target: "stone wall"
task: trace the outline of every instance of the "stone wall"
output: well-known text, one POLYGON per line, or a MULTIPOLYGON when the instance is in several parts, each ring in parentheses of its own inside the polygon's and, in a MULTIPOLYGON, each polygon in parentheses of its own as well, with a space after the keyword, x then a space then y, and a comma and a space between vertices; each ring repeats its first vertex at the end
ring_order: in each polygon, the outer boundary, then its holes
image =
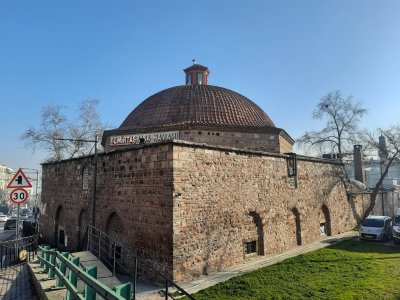
POLYGON ((205 143, 211 145, 215 145, 239 148, 244 149, 260 151, 265 151, 278 153, 291 152, 292 150, 292 145, 286 141, 282 148, 282 143, 281 139, 283 139, 278 133, 254 133, 234 132, 230 132, 203 130, 182 130, 180 133, 180 139, 197 143, 205 143))
MULTIPOLYGON (((287 155, 262 154, 181 144, 174 146, 174 190, 177 195, 174 202, 174 280, 186 280, 202 274, 207 274, 243 262, 249 255, 244 254, 246 243, 256 240, 257 246, 256 252, 250 255, 264 255, 285 251, 300 243, 305 244, 317 240, 324 234, 337 234, 348 230, 356 225, 356 220, 343 185, 338 176, 343 173, 342 165, 315 159, 298 158, 297 188, 293 188, 293 184, 287 173, 287 155), (319 232, 325 228, 325 232, 319 232)), ((360 203, 355 201, 355 210, 359 209, 360 203)))
MULTIPOLYGON (((140 256, 151 260, 175 280, 182 281, 244 262, 248 257, 276 253, 317 240, 324 234, 336 234, 351 229, 355 224, 355 217, 363 203, 356 197, 349 202, 342 183, 337 176, 343 173, 342 165, 321 160, 299 157, 297 167, 297 183, 288 177, 287 166, 288 155, 265 153, 178 141, 146 145, 100 154, 98 158, 96 226, 126 244, 140 256)), ((65 247, 69 250, 75 250, 83 239, 84 229, 90 222, 92 193, 92 156, 43 165, 42 201, 45 207, 40 221, 41 231, 46 242, 56 246, 58 230, 62 229, 66 237, 65 247)))
MULTIPOLYGON (((172 261, 172 145, 164 144, 153 145, 98 155, 96 226, 126 244, 142 257, 150 259, 161 265, 165 271, 170 272, 172 261)), ((68 241, 66 246, 68 250, 76 250, 83 235, 83 227, 91 223, 92 177, 92 157, 69 160, 43 165, 43 179, 42 200, 45 210, 40 222, 41 231, 46 242, 55 245, 55 234, 56 223, 65 230, 68 241), (90 169, 87 178, 87 187, 85 188, 83 171, 86 166, 90 169), (56 212, 61 206, 61 212, 57 221, 56 212)))
POLYGON ((289 153, 293 151, 293 144, 286 139, 286 138, 281 135, 279 135, 279 149, 280 149, 279 153, 289 153))
POLYGON ((83 229, 79 228, 79 217, 90 211, 91 192, 82 189, 82 170, 83 166, 90 165, 90 159, 82 159, 80 160, 71 160, 58 163, 42 165, 42 203, 43 207, 40 222, 40 230, 46 242, 52 245, 58 244, 59 240, 59 230, 63 230, 65 235, 65 242, 64 246, 71 249, 76 249, 78 246, 78 239, 84 234, 83 229))
MULTIPOLYGON (((269 133, 230 131, 230 132, 218 130, 218 127, 210 127, 212 128, 194 129, 176 129, 179 133, 179 139, 185 141, 197 143, 204 143, 209 145, 231 147, 250 150, 271 152, 278 153, 283 153, 292 152, 293 142, 283 131, 279 132, 278 131, 269 133)), ((110 141, 111 137, 107 137, 103 142, 104 142, 105 151, 110 151, 118 149, 128 149, 135 145, 139 145, 139 141, 136 141, 137 144, 130 144, 122 145, 116 144, 110 145, 110 141)), ((160 133, 161 132, 166 130, 159 129, 160 133)), ((173 128, 168 129, 173 131, 173 128)), ((151 144, 149 141, 147 145, 151 144)))

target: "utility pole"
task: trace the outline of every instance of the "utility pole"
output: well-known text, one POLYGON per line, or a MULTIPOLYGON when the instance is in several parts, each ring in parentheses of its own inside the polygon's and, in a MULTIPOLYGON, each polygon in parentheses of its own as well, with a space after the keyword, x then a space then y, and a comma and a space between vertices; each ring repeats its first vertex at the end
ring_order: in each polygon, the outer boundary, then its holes
POLYGON ((93 178, 92 197, 92 226, 95 227, 96 225, 96 201, 97 201, 96 197, 97 177, 97 154, 98 156, 97 149, 97 135, 95 138, 94 154, 93 165, 93 178))
MULTIPOLYGON (((383 177, 380 188, 381 190, 381 199, 382 213, 383 217, 385 215, 384 202, 384 197, 383 186, 383 182, 384 178, 383 177)), ((382 160, 380 164, 380 173, 382 179, 383 172, 382 169, 384 161, 382 160)))
POLYGON ((21 168, 21 169, 30 171, 34 171, 36 173, 36 177, 35 194, 34 210, 34 214, 35 222, 37 222, 38 212, 38 188, 39 180, 38 182, 39 176, 39 170, 35 169, 27 168, 21 168))

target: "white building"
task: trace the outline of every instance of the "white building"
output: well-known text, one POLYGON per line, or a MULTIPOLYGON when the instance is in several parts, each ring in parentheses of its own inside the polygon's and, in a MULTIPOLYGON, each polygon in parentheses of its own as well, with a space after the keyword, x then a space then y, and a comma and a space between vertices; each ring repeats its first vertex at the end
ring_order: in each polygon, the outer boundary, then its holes
POLYGON ((13 169, 3 165, 0 165, 0 207, 3 206, 7 206, 9 203, 7 186, 10 181, 15 173, 13 169))

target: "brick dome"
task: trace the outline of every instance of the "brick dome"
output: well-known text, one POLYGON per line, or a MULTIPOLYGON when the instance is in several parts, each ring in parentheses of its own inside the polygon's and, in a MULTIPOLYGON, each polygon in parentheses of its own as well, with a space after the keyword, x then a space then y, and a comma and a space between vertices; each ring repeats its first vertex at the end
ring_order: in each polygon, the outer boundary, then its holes
POLYGON ((204 127, 210 126, 214 127, 218 126, 240 128, 244 129, 246 128, 275 127, 275 125, 266 113, 252 101, 240 94, 228 89, 220 87, 208 85, 188 84, 188 85, 172 87, 159 92, 151 96, 145 100, 130 113, 120 126, 118 130, 131 130, 173 127, 186 127, 185 125, 195 128, 199 126, 204 127))

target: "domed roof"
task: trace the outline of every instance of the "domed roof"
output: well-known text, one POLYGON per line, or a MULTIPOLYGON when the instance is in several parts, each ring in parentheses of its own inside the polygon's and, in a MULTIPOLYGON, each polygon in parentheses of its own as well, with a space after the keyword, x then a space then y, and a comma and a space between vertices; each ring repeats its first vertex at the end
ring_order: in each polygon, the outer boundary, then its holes
POLYGON ((204 126, 219 126, 240 128, 241 127, 275 127, 275 125, 266 113, 252 101, 240 94, 228 89, 220 87, 208 85, 189 85, 172 87, 159 92, 151 96, 145 100, 130 113, 120 126, 118 130, 126 130, 145 129, 165 127, 173 127, 185 125, 204 126))

